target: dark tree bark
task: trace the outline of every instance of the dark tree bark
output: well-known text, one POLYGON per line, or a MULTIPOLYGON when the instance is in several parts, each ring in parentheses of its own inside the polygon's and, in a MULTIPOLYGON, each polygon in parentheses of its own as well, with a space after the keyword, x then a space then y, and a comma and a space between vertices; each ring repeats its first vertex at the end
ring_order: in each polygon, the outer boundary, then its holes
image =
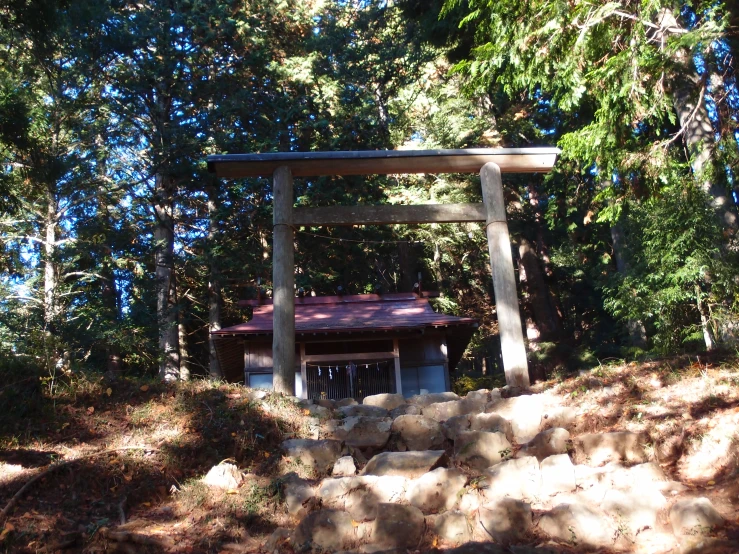
POLYGON ((208 293, 209 321, 209 374, 212 379, 222 379, 223 375, 216 353, 214 340, 210 333, 221 329, 221 291, 220 274, 217 257, 213 254, 213 250, 218 232, 218 189, 214 184, 210 184, 206 189, 208 197, 209 229, 208 228, 209 270, 208 293))

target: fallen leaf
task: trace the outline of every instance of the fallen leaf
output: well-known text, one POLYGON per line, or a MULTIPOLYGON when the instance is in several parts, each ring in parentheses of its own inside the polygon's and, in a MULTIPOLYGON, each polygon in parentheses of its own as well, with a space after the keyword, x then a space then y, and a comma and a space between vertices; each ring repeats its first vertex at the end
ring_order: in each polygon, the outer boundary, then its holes
POLYGON ((143 502, 142 505, 143 506, 147 507, 151 507, 151 503, 149 502, 143 502))
POLYGON ((11 532, 15 530, 15 527, 10 523, 6 523, 2 532, 0 532, 0 541, 4 540, 7 535, 11 532))
POLYGON ((123 477, 126 482, 130 482, 131 481, 133 477, 132 474, 124 474, 123 477))
POLYGON ((87 408, 87 413, 89 414, 93 414, 95 410, 96 409, 92 406, 91 406, 87 408))
POLYGON ((236 437, 238 435, 234 432, 232 432, 231 435, 232 437, 236 437))
POLYGON ((147 392, 149 390, 149 386, 147 385, 143 385, 140 387, 140 391, 143 392, 147 392))
POLYGON ((306 409, 303 410, 304 415, 310 415, 310 410, 306 409))
POLYGON ((707 482, 707 485, 715 485, 715 481, 713 480, 711 480, 707 482))
POLYGON ((231 495, 239 494, 238 493, 238 491, 234 489, 231 489, 227 490, 226 494, 231 495))
POLYGON ((352 519, 352 525, 353 527, 357 527, 361 524, 359 522, 352 519))
POLYGON ((64 429, 65 429, 70 426, 70 423, 68 422, 64 422, 66 423, 62 424, 61 428, 64 429))
POLYGON ((110 387, 106 389, 106 393, 109 398, 112 394, 112 387, 111 389, 110 387))
POLYGON ((270 453, 268 452, 263 452, 263 456, 266 458, 269 458, 270 457, 270 453))

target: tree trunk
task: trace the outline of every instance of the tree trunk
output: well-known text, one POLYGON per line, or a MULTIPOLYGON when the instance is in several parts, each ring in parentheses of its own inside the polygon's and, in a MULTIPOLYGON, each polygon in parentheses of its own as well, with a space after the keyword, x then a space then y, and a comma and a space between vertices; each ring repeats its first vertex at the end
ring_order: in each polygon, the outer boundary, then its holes
POLYGON ((411 292, 416 281, 416 265, 415 252, 413 252, 411 245, 407 242, 398 242, 398 255, 400 275, 400 280, 398 288, 398 292, 411 292))
MULTIPOLYGON (((734 234, 739 228, 739 220, 734 202, 718 178, 712 149, 715 145, 714 132, 704 98, 704 86, 702 77, 697 73, 690 53, 685 48, 679 48, 673 56, 674 61, 683 68, 681 75, 675 80, 677 84, 672 92, 674 105, 681 127, 684 131, 684 140, 687 147, 695 178, 704 192, 710 197, 712 205, 725 229, 734 234)), ((670 28, 680 28, 672 10, 665 8, 659 12, 656 23, 661 27, 654 34, 655 39, 659 41, 662 49, 664 49, 670 28)))
POLYGON ((159 352, 160 356, 159 375, 163 380, 175 380, 179 378, 180 366, 180 360, 174 265, 174 229, 172 197, 172 184, 170 178, 159 171, 156 176, 155 186, 156 200, 155 204, 156 224, 154 233, 155 247, 156 280, 157 302, 157 315, 159 334, 159 352))
POLYGON ((558 339, 560 327, 556 312, 550 302, 547 285, 534 247, 528 239, 521 237, 518 247, 521 264, 524 270, 520 275, 520 280, 525 287, 536 327, 539 333, 540 340, 550 342, 558 339))
POLYGON ((45 228, 44 257, 44 319, 47 331, 53 333, 55 324, 58 317, 57 290, 58 284, 57 280, 58 272, 55 258, 56 236, 56 200, 52 187, 47 187, 47 204, 46 217, 44 222, 45 228))
POLYGON ((186 327, 184 323, 183 310, 180 304, 178 311, 178 335, 179 347, 180 365, 179 376, 180 380, 187 381, 190 377, 190 372, 188 364, 189 358, 187 335, 186 327))
POLYGON ((221 329, 221 298, 220 273, 217 258, 214 254, 215 241, 218 233, 218 188, 212 184, 206 188, 208 199, 209 226, 208 233, 208 255, 209 271, 208 294, 209 320, 209 374, 211 379, 223 379, 223 374, 217 357, 214 339, 210 333, 221 329))
POLYGON ((708 352, 712 351, 716 348, 714 336, 710 326, 710 315, 707 310, 702 298, 702 292, 699 286, 697 284, 695 288, 696 292, 696 301, 698 310, 700 314, 701 326, 705 345, 708 352))
MULTIPOLYGON (((610 229, 615 260, 618 273, 625 277, 628 273, 628 264, 624 255, 624 245, 623 226, 617 221, 610 229)), ((647 340, 646 331, 643 322, 640 320, 629 319, 626 324, 629 337, 629 345, 644 349, 647 345, 647 340)))

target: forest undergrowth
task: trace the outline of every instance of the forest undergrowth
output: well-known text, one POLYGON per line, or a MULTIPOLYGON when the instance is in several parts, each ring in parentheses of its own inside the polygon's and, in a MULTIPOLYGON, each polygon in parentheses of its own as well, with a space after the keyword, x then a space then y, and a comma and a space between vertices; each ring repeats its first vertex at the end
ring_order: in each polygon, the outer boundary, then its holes
MULTIPOLYGON (((280 480, 288 472, 278 446, 286 438, 310 437, 310 417, 289 398, 213 381, 169 383, 118 375, 84 375, 71 373, 56 381, 26 380, 0 390, 0 509, 5 509, 24 484, 46 471, 16 499, 0 523, 0 552, 139 552, 257 552, 275 528, 290 525, 280 495, 280 480), (210 469, 226 459, 234 463, 248 476, 239 488, 224 490, 210 488, 201 481, 210 469), (23 394, 33 399, 23 411, 11 410, 23 394), (125 522, 124 538, 119 530, 125 522)), ((708 499, 722 512, 735 513, 739 493, 737 447, 739 440, 739 358, 735 356, 707 358, 691 356, 644 362, 613 362, 590 371, 555 376, 534 386, 535 391, 551 390, 577 411, 576 433, 621 429, 647 433, 652 456, 669 476, 708 499)), ((729 541, 738 521, 730 521, 725 532, 729 541)))

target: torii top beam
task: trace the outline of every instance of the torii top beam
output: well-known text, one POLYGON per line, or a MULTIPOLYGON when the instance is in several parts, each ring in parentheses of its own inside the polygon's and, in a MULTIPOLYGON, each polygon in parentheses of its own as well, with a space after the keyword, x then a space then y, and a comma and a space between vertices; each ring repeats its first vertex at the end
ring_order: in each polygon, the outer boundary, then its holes
POLYGON ((271 177, 278 167, 285 166, 291 170, 292 175, 297 177, 384 174, 455 173, 478 173, 486 163, 492 162, 498 165, 502 173, 524 173, 547 172, 552 169, 560 150, 549 147, 532 148, 500 148, 492 149, 482 148, 466 149, 341 151, 319 152, 279 152, 275 153, 214 155, 207 158, 209 171, 219 177, 230 178, 255 177, 260 176, 271 177))

